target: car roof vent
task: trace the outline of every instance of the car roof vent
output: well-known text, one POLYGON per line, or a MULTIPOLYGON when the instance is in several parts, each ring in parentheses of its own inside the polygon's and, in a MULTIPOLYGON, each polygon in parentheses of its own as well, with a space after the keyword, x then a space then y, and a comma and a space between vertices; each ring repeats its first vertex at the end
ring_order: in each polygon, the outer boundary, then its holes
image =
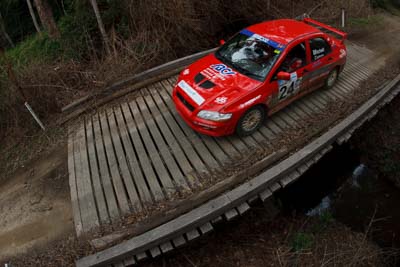
POLYGON ((215 85, 214 83, 208 80, 207 80, 201 84, 200 83, 200 87, 204 88, 205 89, 210 89, 214 87, 215 85))
POLYGON ((201 82, 205 77, 205 76, 200 73, 198 73, 194 78, 194 80, 196 84, 201 82))

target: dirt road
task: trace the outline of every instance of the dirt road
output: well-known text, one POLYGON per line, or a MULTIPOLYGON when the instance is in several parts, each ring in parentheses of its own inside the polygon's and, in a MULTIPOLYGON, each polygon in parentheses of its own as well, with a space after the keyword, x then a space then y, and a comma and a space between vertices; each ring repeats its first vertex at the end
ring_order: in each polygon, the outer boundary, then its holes
POLYGON ((33 247, 44 245, 62 235, 73 232, 73 225, 68 186, 68 179, 66 167, 66 151, 62 150, 57 150, 50 154, 50 157, 42 159, 22 168, 12 179, 0 184, 0 261, 6 257, 25 252, 33 247))

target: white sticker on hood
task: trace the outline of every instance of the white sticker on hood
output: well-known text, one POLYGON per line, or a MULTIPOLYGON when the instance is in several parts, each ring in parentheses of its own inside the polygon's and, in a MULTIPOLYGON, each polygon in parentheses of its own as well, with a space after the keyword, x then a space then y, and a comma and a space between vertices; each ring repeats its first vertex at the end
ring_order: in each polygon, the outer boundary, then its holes
POLYGON ((198 93, 188 84, 183 80, 181 80, 178 84, 178 85, 197 105, 200 105, 204 103, 205 99, 198 93))
POLYGON ((218 97, 215 99, 215 103, 219 104, 221 105, 226 103, 228 99, 227 97, 218 97))

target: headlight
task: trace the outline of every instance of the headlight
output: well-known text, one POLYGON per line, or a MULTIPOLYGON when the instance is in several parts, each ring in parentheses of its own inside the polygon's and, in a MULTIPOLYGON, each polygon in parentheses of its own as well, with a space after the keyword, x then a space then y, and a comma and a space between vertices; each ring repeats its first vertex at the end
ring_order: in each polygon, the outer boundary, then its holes
POLYGON ((232 117, 232 113, 221 113, 213 111, 201 110, 197 115, 198 117, 206 120, 215 121, 223 121, 228 120, 232 117))

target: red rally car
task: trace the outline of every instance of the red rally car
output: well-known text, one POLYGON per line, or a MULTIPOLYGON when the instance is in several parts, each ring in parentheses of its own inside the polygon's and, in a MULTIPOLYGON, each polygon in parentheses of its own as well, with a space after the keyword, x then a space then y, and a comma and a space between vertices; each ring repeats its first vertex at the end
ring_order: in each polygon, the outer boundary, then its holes
POLYGON ((318 88, 324 87, 329 88, 333 86, 344 67, 347 53, 344 43, 347 34, 327 25, 309 18, 299 20, 284 19, 265 22, 251 26, 241 31, 211 54, 197 61, 181 72, 173 92, 173 98, 177 111, 191 128, 206 135, 217 136, 229 135, 235 133, 241 136, 250 135, 260 127, 264 121, 265 117, 276 112, 302 96, 318 88))

